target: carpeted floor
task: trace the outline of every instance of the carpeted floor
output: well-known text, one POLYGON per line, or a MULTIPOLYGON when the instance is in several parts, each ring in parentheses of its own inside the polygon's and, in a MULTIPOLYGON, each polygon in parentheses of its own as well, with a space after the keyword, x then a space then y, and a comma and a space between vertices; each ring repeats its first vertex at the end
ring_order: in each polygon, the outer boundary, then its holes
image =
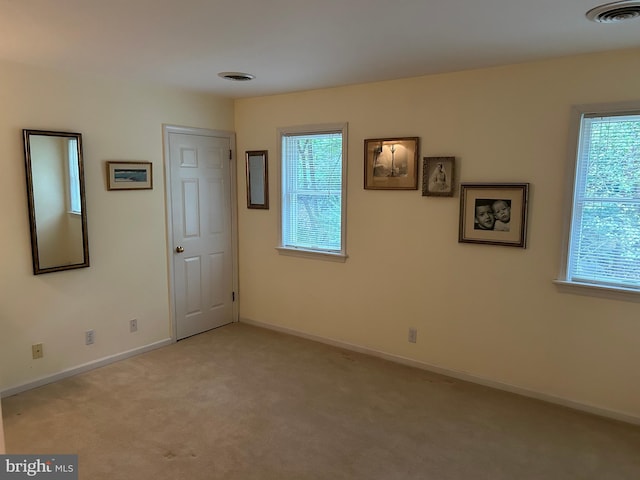
POLYGON ((190 338, 173 345, 2 400, 8 453, 78 453, 81 480, 330 479, 537 480, 640 479, 640 427, 613 421, 279 333, 237 323, 190 338))

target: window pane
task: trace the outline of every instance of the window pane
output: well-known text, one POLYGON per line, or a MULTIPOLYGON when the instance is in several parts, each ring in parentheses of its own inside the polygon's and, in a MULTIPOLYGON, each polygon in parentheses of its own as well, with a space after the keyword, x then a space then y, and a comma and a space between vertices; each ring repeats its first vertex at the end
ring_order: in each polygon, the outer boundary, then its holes
POLYGON ((640 285, 640 204, 632 205, 624 203, 596 202, 588 202, 583 205, 581 219, 581 232, 577 239, 577 245, 575 251, 575 270, 573 276, 573 280, 595 280, 603 283, 640 285))
POLYGON ((295 199, 291 204, 295 207, 291 214, 296 223, 295 236, 290 239, 293 245, 300 247, 313 249, 340 250, 341 204, 339 195, 316 195, 303 193, 295 195, 295 199))
POLYGON ((342 250, 342 191, 343 185, 342 132, 321 132, 320 133, 288 134, 282 136, 283 179, 282 245, 314 250, 338 252, 342 250))
POLYGON ((81 211, 80 185, 79 176, 78 144, 76 139, 70 139, 68 143, 68 158, 69 184, 68 188, 69 196, 69 208, 70 212, 79 214, 81 211))
POLYGON ((583 118, 578 159, 569 255, 568 279, 572 281, 640 289, 640 115, 612 115, 608 116, 588 116, 583 118))
POLYGON ((584 119, 589 126, 590 135, 588 149, 588 155, 584 160, 586 164, 586 182, 583 194, 588 197, 600 197, 639 198, 640 188, 640 135, 640 116, 615 117, 584 119))

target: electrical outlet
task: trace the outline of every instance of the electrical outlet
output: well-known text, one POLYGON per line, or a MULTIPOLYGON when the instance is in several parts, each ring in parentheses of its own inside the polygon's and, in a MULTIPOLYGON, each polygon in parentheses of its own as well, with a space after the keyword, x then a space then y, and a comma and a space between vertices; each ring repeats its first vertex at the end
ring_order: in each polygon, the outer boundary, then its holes
POLYGON ((138 324, 137 319, 131 319, 129 323, 131 333, 136 332, 138 329, 138 324))
POLYGON ((408 341, 411 343, 416 343, 417 341, 417 329, 414 327, 410 327, 408 333, 408 341))
POLYGON ((95 338, 95 334, 94 330, 87 330, 85 333, 85 344, 88 345, 94 344, 95 338))
POLYGON ((32 358, 34 359, 38 359, 43 357, 43 344, 41 343, 39 344, 33 344, 32 347, 32 358))

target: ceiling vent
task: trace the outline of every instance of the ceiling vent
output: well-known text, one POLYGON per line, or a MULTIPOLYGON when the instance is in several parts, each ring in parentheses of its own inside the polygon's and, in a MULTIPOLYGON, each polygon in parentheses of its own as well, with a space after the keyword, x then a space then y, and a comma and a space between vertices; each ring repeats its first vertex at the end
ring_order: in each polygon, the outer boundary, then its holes
POLYGON ((593 8, 586 13, 587 18, 595 22, 604 23, 616 23, 636 18, 640 18, 640 1, 619 1, 606 4, 593 8))
POLYGON ((250 74, 241 72, 221 72, 217 75, 220 77, 232 81, 248 81, 254 79, 255 75, 250 74))

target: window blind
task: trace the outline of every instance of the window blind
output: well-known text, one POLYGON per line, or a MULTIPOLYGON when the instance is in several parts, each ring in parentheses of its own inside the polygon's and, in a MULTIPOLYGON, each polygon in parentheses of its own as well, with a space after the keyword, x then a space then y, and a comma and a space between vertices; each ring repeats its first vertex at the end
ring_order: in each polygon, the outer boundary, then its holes
POLYGON ((290 134, 282 135, 282 246, 340 253, 342 246, 342 132, 324 132, 322 133, 290 134))
POLYGON ((640 114, 621 114, 607 116, 585 115, 582 120, 578 153, 568 268, 569 281, 640 290, 640 114))

